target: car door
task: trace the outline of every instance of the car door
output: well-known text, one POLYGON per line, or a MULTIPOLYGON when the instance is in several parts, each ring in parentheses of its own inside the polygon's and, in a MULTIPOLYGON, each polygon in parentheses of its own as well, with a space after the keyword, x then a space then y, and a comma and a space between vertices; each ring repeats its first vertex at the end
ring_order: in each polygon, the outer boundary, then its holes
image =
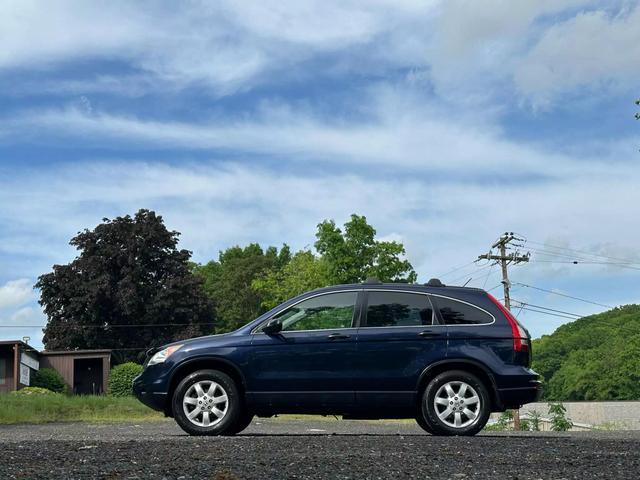
POLYGON ((388 408, 393 406, 412 407, 415 403, 415 391, 420 375, 429 364, 446 357, 446 327, 439 324, 428 294, 419 292, 390 290, 370 290, 365 293, 363 309, 363 320, 358 331, 358 367, 360 374, 355 384, 357 404, 364 409, 388 408))
POLYGON ((353 388, 357 333, 354 323, 358 315, 358 290, 325 293, 308 297, 271 317, 279 319, 283 326, 281 331, 275 334, 265 334, 258 328, 254 331, 249 359, 248 398, 258 405, 283 413, 287 411, 322 411, 327 409, 353 406, 355 399, 353 388))

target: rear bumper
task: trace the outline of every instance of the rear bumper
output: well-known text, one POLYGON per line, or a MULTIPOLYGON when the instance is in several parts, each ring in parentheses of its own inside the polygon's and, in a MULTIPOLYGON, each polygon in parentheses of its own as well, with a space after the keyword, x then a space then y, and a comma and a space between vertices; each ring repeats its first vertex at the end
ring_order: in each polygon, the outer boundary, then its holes
POLYGON ((499 402, 504 409, 516 409, 525 404, 535 402, 539 400, 543 391, 541 382, 537 380, 530 381, 528 386, 523 387, 498 389, 497 392, 499 402))

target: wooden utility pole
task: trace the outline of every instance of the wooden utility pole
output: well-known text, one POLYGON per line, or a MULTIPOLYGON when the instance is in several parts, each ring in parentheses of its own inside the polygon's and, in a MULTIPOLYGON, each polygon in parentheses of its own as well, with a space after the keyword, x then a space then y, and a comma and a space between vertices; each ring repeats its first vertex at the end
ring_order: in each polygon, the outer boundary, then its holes
MULTIPOLYGON (((523 241, 512 232, 506 232, 490 247, 493 249, 497 248, 499 251, 499 255, 495 255, 492 251, 486 254, 480 255, 477 259, 486 259, 491 261, 495 261, 501 265, 503 289, 504 291, 504 304, 506 309, 510 311, 510 282, 508 276, 508 271, 507 266, 510 264, 516 264, 529 261, 530 254, 521 255, 516 251, 507 255, 507 246, 512 240, 523 241)), ((513 410, 514 426, 514 430, 520 430, 520 421, 519 410, 513 410)))

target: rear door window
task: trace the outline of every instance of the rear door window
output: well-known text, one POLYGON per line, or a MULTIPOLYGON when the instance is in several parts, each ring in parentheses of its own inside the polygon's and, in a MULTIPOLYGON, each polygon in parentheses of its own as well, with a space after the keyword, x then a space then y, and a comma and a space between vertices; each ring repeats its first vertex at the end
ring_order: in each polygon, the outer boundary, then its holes
POLYGON ((436 304, 443 323, 447 325, 463 325, 486 324, 491 323, 495 320, 490 314, 472 305, 449 298, 438 297, 433 300, 436 304))
POLYGON ((433 325, 433 308, 428 296, 423 294, 386 291, 369 291, 368 297, 365 327, 399 327, 433 325))

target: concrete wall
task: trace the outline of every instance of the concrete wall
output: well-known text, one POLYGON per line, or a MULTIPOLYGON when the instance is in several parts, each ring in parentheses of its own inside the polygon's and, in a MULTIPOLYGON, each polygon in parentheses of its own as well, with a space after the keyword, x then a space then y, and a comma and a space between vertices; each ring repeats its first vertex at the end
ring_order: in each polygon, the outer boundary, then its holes
MULTIPOLYGON (((600 402, 562 402, 567 410, 567 417, 571 419, 574 423, 603 428, 634 430, 640 430, 640 401, 604 401, 600 402)), ((548 403, 541 402, 524 405, 520 410, 522 417, 527 412, 535 410, 544 418, 548 418, 548 403)))

